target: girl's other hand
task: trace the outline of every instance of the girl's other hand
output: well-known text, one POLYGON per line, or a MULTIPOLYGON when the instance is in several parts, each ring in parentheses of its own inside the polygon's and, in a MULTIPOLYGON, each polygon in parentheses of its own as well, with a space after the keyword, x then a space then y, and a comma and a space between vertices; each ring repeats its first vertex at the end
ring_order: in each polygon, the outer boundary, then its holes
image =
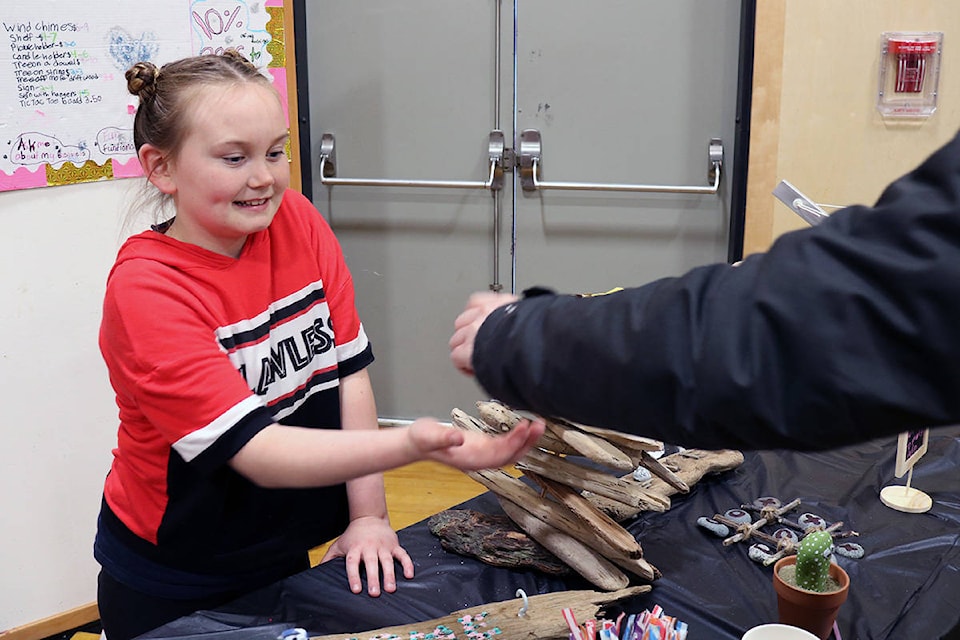
POLYGON ((383 591, 393 594, 396 590, 395 562, 399 562, 403 570, 404 577, 411 580, 414 576, 414 564, 409 556, 399 543, 397 535, 387 520, 373 516, 367 516, 352 520, 345 531, 330 547, 322 559, 321 564, 338 557, 344 557, 349 587, 354 594, 363 591, 360 570, 361 563, 366 573, 367 591, 370 597, 378 597, 381 592, 381 575, 383 591))

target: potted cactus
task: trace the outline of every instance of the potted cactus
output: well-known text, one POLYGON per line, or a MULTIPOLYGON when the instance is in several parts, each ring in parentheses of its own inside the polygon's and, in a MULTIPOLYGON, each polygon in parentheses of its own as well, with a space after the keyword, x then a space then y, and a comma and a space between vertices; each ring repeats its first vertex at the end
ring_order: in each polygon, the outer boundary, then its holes
POLYGON ((833 542, 830 532, 820 530, 808 533, 801 541, 796 555, 782 558, 775 564, 773 580, 778 599, 779 622, 802 628, 825 640, 830 634, 839 609, 847 597, 849 586, 849 575, 833 561, 833 542))

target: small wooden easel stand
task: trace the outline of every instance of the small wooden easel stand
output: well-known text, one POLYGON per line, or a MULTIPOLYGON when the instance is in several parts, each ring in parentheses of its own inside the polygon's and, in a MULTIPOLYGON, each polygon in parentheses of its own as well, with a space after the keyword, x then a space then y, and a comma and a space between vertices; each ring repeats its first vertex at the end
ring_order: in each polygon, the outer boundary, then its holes
POLYGON ((889 485, 883 488, 880 493, 880 499, 887 506, 898 511, 910 513, 924 513, 932 507, 932 499, 924 492, 911 487, 913 467, 927 450, 929 429, 901 433, 898 439, 896 466, 895 474, 897 478, 907 475, 906 485, 889 485))

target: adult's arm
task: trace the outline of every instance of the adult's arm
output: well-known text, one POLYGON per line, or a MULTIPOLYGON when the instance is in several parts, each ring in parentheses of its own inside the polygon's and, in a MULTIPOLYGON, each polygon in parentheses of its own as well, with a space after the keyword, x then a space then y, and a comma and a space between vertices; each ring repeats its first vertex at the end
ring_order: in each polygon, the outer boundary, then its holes
POLYGON ((765 254, 753 255, 737 266, 721 264, 697 268, 682 276, 599 297, 539 296, 512 303, 492 312, 479 329, 473 347, 472 366, 479 382, 490 394, 516 408, 645 435, 681 445, 708 447, 823 449, 917 428, 960 423, 960 136, 887 188, 874 207, 855 206, 838 211, 817 227, 785 234, 765 254))

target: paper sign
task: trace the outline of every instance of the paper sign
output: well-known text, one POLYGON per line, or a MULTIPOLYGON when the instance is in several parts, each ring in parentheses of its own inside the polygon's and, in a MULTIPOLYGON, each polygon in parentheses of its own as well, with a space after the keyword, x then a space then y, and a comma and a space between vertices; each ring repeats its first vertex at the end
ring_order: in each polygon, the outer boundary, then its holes
POLYGON ((124 72, 137 61, 151 61, 158 65, 190 55, 221 52, 226 47, 236 48, 265 71, 286 101, 285 61, 283 53, 282 0, 249 3, 241 0, 160 0, 145 3, 126 0, 31 0, 6 7, 0 20, 3 39, 0 52, 0 191, 142 175, 133 144, 132 123, 137 101, 127 92, 124 72))

